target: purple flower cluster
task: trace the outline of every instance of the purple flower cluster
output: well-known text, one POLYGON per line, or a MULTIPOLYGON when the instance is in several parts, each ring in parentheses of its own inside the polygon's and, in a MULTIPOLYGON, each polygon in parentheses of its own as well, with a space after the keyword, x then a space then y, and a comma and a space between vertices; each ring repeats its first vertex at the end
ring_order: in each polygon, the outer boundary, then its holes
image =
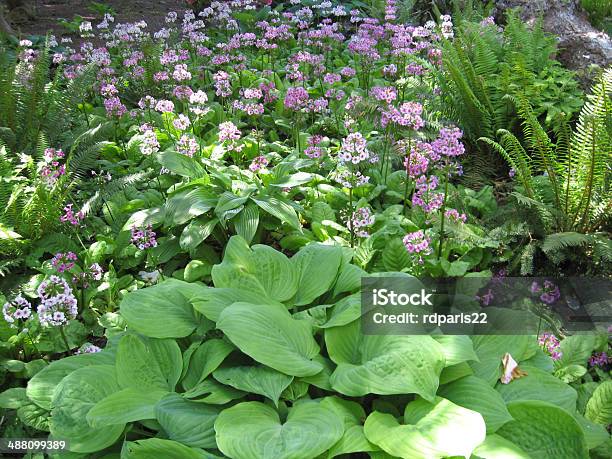
POLYGON ((431 213, 436 211, 441 208, 444 198, 443 193, 435 192, 438 187, 439 183, 438 177, 434 175, 428 177, 425 175, 421 175, 415 182, 416 190, 412 198, 412 205, 420 207, 427 213, 431 213))
POLYGON ((151 225, 144 228, 133 227, 131 230, 131 241, 138 249, 143 250, 157 246, 156 234, 153 230, 151 225))
POLYGON ((230 121, 220 123, 219 128, 219 141, 221 142, 228 141, 232 141, 239 140, 241 135, 240 131, 235 124, 230 121))
POLYGON ((439 137, 432 142, 432 148, 437 154, 448 157, 454 157, 459 156, 465 153, 465 148, 460 139, 462 138, 463 134, 461 130, 457 128, 442 128, 439 133, 439 137))
POLYGON ((128 112, 126 107, 117 96, 115 96, 105 99, 104 100, 104 106, 109 117, 114 117, 119 118, 128 112))
POLYGON ((197 140, 193 137, 189 135, 183 134, 179 139, 176 144, 176 151, 186 156, 191 157, 196 153, 199 147, 197 140))
POLYGON ((312 159, 320 159, 324 154, 324 149, 320 146, 323 140, 322 136, 318 135, 312 135, 308 140, 308 147, 304 150, 304 154, 308 157, 312 159))
POLYGON ((463 223, 467 222, 467 217, 465 213, 461 213, 461 214, 455 209, 449 209, 444 212, 445 217, 456 223, 462 222, 463 223))
POLYGON ((430 254, 432 250, 430 246, 432 240, 427 236, 426 236, 423 230, 418 230, 418 231, 406 234, 403 239, 403 243, 407 251, 411 254, 415 254, 419 255, 419 262, 423 263, 422 256, 430 254))
POLYGON ((61 176, 65 175, 66 172, 65 165, 60 164, 60 160, 64 158, 66 154, 60 149, 48 148, 44 150, 42 166, 40 174, 49 187, 53 186, 61 176))
POLYGON ((11 301, 4 303, 2 311, 5 320, 11 328, 16 328, 18 321, 26 321, 32 315, 32 308, 31 303, 19 295, 11 301))
POLYGON ((147 156, 155 153, 159 151, 160 146, 159 142, 155 133, 152 129, 145 129, 142 135, 140 146, 140 150, 142 154, 147 156))
POLYGON ((39 285, 37 292, 41 302, 37 310, 40 323, 44 326, 60 326, 65 325, 68 321, 76 318, 78 312, 77 301, 72 292, 72 290, 65 280, 57 276, 53 275, 39 285))
POLYGON ((347 226, 350 230, 354 232, 355 236, 363 238, 369 237, 369 234, 366 228, 374 224, 375 218, 370 209, 366 207, 361 207, 351 214, 351 218, 347 222, 347 226))
POLYGON ((300 86, 295 87, 289 87, 287 90, 284 101, 284 104, 286 108, 297 111, 303 109, 308 105, 309 99, 309 95, 307 90, 300 86))
POLYGON ((38 308, 38 315, 40 323, 45 327, 52 326, 62 326, 68 323, 69 320, 75 319, 78 313, 77 302, 76 298, 71 294, 60 294, 46 299, 42 301, 38 308))
POLYGON ((538 337, 538 343, 542 350, 546 352, 554 360, 560 360, 563 354, 560 348, 560 342, 556 336, 550 333, 544 333, 538 337))
POLYGON ((95 345, 88 342, 86 342, 74 353, 77 354, 88 354, 101 352, 101 348, 95 345))
POLYGON ((77 256, 74 252, 70 252, 64 253, 58 252, 51 261, 51 264, 56 271, 60 273, 71 270, 75 265, 75 261, 77 260, 77 256))
POLYGON ((64 223, 67 222, 74 226, 78 226, 84 217, 83 212, 79 211, 75 214, 72 208, 73 204, 69 204, 64 207, 64 214, 60 217, 60 221, 64 223))
POLYGON ((602 368, 609 364, 612 364, 612 356, 610 356, 605 352, 599 352, 595 353, 589 358, 588 363, 590 367, 598 367, 602 368))
POLYGON ((552 304, 559 300, 561 294, 558 286, 551 281, 545 280, 542 286, 537 280, 533 282, 530 288, 531 294, 537 294, 542 302, 548 304, 552 304))
POLYGON ((421 129, 425 123, 421 116, 423 111, 423 106, 417 102, 404 102, 397 108, 389 106, 387 110, 382 112, 381 117, 381 124, 384 128, 390 123, 394 123, 400 126, 408 127, 415 130, 421 129))
POLYGON ((91 282, 97 281, 101 280, 104 273, 103 269, 98 263, 94 263, 90 265, 89 269, 82 272, 74 275, 72 281, 75 284, 81 284, 83 288, 88 288, 91 282))
POLYGON ((265 169, 269 162, 267 158, 264 156, 257 156, 257 157, 253 159, 252 163, 249 165, 249 169, 253 172, 257 172, 263 169, 265 169))
POLYGON ((350 133, 343 141, 338 155, 338 160, 340 164, 351 163, 357 165, 370 159, 370 152, 366 147, 367 141, 360 132, 350 133))

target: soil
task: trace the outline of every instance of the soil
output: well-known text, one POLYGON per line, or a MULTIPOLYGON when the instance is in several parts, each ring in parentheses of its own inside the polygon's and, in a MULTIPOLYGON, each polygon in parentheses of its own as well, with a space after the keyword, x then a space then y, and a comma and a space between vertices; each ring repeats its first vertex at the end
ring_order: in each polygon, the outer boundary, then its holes
MULTIPOLYGON (((98 13, 94 13, 90 8, 93 0, 31 0, 35 5, 35 12, 33 17, 27 14, 23 10, 19 9, 8 14, 7 18, 18 35, 24 37, 35 35, 44 35, 48 32, 59 38, 63 36, 74 36, 63 26, 59 23, 60 19, 72 20, 77 15, 81 16, 86 20, 91 21, 94 27, 102 18, 98 13)), ((180 14, 188 8, 185 0, 97 0, 115 11, 115 23, 135 22, 143 20, 147 21, 149 31, 157 31, 165 25, 164 18, 169 11, 176 11, 180 14)))

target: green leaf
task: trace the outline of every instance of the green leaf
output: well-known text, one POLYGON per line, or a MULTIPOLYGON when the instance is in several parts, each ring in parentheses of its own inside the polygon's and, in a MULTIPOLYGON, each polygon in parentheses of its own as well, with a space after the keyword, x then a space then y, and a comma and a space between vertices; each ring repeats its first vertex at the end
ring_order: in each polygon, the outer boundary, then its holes
POLYGON ((295 300, 295 304, 299 306, 309 304, 324 293, 328 291, 334 283, 342 261, 342 249, 339 247, 312 243, 306 246, 300 250, 297 254, 292 257, 291 261, 294 265, 298 273, 298 287, 295 300))
POLYGON ((325 340, 330 358, 338 365, 331 377, 330 381, 334 390, 349 396, 361 396, 371 393, 386 395, 416 393, 429 400, 433 400, 438 386, 439 376, 445 364, 442 348, 435 340, 428 336, 385 336, 363 335, 360 331, 360 320, 344 326, 326 329, 325 340))
POLYGON ((564 383, 555 377, 541 370, 530 367, 525 367, 522 369, 529 374, 521 378, 512 380, 509 384, 498 383, 496 388, 506 402, 525 400, 539 400, 551 403, 560 407, 571 413, 575 412, 576 408, 577 393, 572 387, 564 383))
POLYGON ((190 360, 189 365, 182 382, 183 387, 187 390, 191 389, 204 380, 212 373, 235 348, 229 343, 221 339, 210 339, 199 346, 192 355, 190 360))
POLYGON ((267 300, 260 294, 238 288, 208 288, 200 293, 197 297, 193 299, 193 305, 196 310, 204 315, 207 319, 217 322, 221 313, 225 308, 236 302, 241 302, 258 303, 267 300))
POLYGON ((48 366, 39 372, 29 381, 26 389, 26 393, 29 399, 42 408, 47 410, 51 410, 53 394, 59 383, 68 375, 77 369, 92 365, 114 365, 115 356, 106 350, 101 352, 92 354, 84 354, 67 357, 53 362, 48 366))
POLYGON ((575 381, 579 379, 587 372, 586 368, 580 365, 573 364, 568 366, 563 367, 554 372, 554 376, 558 378, 562 381, 568 384, 575 381))
POLYGON ((578 365, 585 366, 596 345, 596 336, 589 334, 579 334, 566 337, 560 343, 561 358, 554 362, 554 365, 556 369, 562 368, 571 365, 578 365))
POLYGON ((587 403, 585 413, 585 417, 590 420, 599 424, 608 425, 612 423, 612 381, 608 380, 601 383, 595 390, 587 403))
POLYGON ((301 226, 299 222, 297 214, 294 208, 286 202, 273 197, 263 195, 259 195, 257 198, 253 197, 251 199, 262 209, 269 214, 279 219, 283 223, 287 223, 288 225, 301 232, 301 226))
POLYGON ((506 407, 504 400, 497 391, 480 378, 473 376, 467 376, 442 387, 438 392, 440 396, 445 398, 458 405, 480 413, 483 417, 486 424, 488 433, 493 433, 499 429, 504 424, 512 419, 506 407))
POLYGON ((181 234, 179 243, 181 248, 184 250, 193 250, 211 235, 218 222, 217 218, 210 219, 206 217, 198 217, 194 219, 186 226, 181 234))
POLYGON ((473 347, 472 341, 468 336, 460 335, 433 335, 432 338, 438 342, 442 347, 446 360, 446 366, 451 366, 462 362, 471 361, 477 361, 478 359, 473 347))
POLYGON ((116 359, 116 365, 117 381, 122 388, 131 388, 144 390, 173 391, 182 369, 182 358, 177 344, 172 341, 172 349, 177 352, 162 353, 163 348, 159 345, 155 347, 145 345, 142 340, 133 335, 124 335, 119 342, 116 359), (171 362, 167 355, 174 355, 177 359, 171 362), (163 370, 158 359, 164 360, 163 370))
POLYGON ((319 348, 312 336, 310 326, 307 322, 293 319, 284 306, 274 304, 258 305, 247 303, 234 303, 222 311, 217 324, 217 328, 223 331, 230 340, 243 352, 259 362, 283 373, 294 376, 308 376, 316 374, 322 370, 322 365, 312 359, 319 353, 319 348))
POLYGON ((494 434, 492 435, 488 435, 483 443, 476 448, 474 452, 474 457, 485 459, 533 459, 529 455, 514 443, 498 435, 494 434))
POLYGON ((396 271, 398 272, 405 268, 409 267, 411 264, 411 259, 401 239, 397 238, 389 239, 382 252, 382 259, 385 269, 392 272, 396 271))
POLYGON ((249 202, 243 210, 233 220, 235 229, 237 234, 244 238, 247 243, 250 244, 256 234, 259 223, 259 209, 254 203, 249 202))
POLYGON ((519 363, 523 360, 527 359, 535 354, 537 347, 534 343, 534 340, 529 336, 484 335, 470 337, 474 345, 474 349, 479 360, 468 362, 473 370, 475 375, 483 379, 493 387, 501 374, 501 362, 502 358, 505 353, 510 353, 515 360, 519 363))
POLYGON ((52 416, 50 420, 50 429, 52 437, 56 439, 69 439, 69 445, 70 451, 82 453, 97 452, 115 443, 123 431, 125 425, 114 425, 101 428, 93 428, 87 423, 86 416, 90 409, 101 400, 116 392, 120 389, 115 378, 115 368, 108 365, 95 365, 75 370, 63 379, 54 392, 52 404, 52 416))
POLYGON ((44 409, 31 402, 21 405, 17 410, 17 417, 25 426, 29 426, 41 431, 49 431, 49 423, 50 413, 44 409))
POLYGON ((215 405, 224 405, 236 399, 242 398, 245 394, 245 393, 229 386, 224 385, 211 378, 209 378, 199 383, 193 388, 182 394, 185 398, 194 399, 206 395, 205 397, 197 400, 199 402, 215 405))
POLYGON ((143 392, 141 389, 133 388, 128 388, 112 394, 101 400, 90 409, 86 417, 87 421, 92 428, 99 428, 111 425, 124 425, 129 422, 156 418, 154 409, 157 402, 168 392, 156 390, 148 390, 143 392))
POLYGON ((268 246, 262 245, 257 245, 250 248, 245 240, 239 236, 233 236, 226 247, 225 255, 222 263, 214 266, 212 270, 212 276, 215 287, 226 288, 234 288, 247 290, 260 295, 262 299, 269 298, 278 301, 285 301, 293 297, 297 289, 297 273, 288 258, 283 254, 268 246))
POLYGON ((177 280, 166 281, 156 285, 128 293, 121 302, 120 311, 131 329, 144 335, 156 338, 178 338, 190 335, 198 324, 193 308, 179 288, 181 286, 190 284, 177 280))
POLYGON ((365 423, 365 434, 368 440, 377 445, 388 454, 406 459, 435 459, 450 456, 458 456, 469 457, 476 447, 485 440, 486 432, 485 424, 480 414, 456 405, 447 400, 438 398, 435 403, 431 404, 431 410, 415 424, 405 425, 400 425, 392 415, 380 413, 376 411, 369 415, 365 423))
POLYGON ((334 411, 317 403, 307 402, 296 405, 289 409, 286 422, 281 423, 277 412, 270 407, 258 402, 245 402, 223 411, 215 423, 216 438, 219 449, 228 457, 234 459, 313 459, 331 448, 342 436, 344 428, 342 420, 334 411))
POLYGON ((184 177, 193 178, 203 177, 207 175, 205 169, 199 161, 182 154, 170 151, 157 153, 157 158, 161 165, 173 173, 184 177))
POLYGON ((26 394, 26 389, 21 387, 16 388, 11 388, 6 390, 0 394, 0 408, 7 409, 17 409, 21 406, 27 403, 29 400, 26 394))
POLYGON ((167 225, 171 223, 175 225, 181 225, 213 209, 217 204, 218 198, 208 191, 200 187, 181 191, 169 197, 164 206, 164 220, 167 225))
POLYGON ((216 448, 214 423, 220 411, 219 408, 201 403, 186 400, 177 394, 168 394, 160 401, 155 408, 155 415, 158 421, 170 439, 177 441, 191 447, 210 448, 216 448))
POLYGON ((217 370, 213 373, 213 377, 220 383, 231 386, 237 389, 247 392, 261 395, 273 401, 276 406, 282 393, 293 381, 293 377, 284 374, 263 366, 240 366, 238 367, 222 368, 217 370))
POLYGON ((596 448, 610 439, 610 435, 604 426, 590 421, 580 414, 578 413, 574 413, 574 419, 577 421, 581 428, 583 433, 589 450, 596 448))
POLYGON ((563 458, 588 459, 586 442, 578 422, 564 410, 558 407, 542 401, 517 401, 508 403, 508 409, 514 420, 507 423, 498 430, 497 434, 514 443, 532 457, 540 459, 556 459, 563 458))
POLYGON ((198 449, 194 449, 175 441, 156 438, 150 438, 150 439, 134 441, 125 443, 122 450, 121 459, 151 459, 155 458, 172 459, 212 459, 218 457, 198 449))

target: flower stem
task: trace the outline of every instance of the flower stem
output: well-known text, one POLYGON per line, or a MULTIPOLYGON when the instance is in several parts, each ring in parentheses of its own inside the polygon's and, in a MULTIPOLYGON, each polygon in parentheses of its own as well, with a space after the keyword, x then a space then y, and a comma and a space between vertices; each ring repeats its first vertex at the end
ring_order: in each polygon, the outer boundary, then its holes
POLYGON ((441 211, 441 220, 440 235, 440 239, 438 249, 438 258, 440 258, 442 253, 443 244, 445 236, 444 237, 445 219, 445 210, 448 192, 448 170, 446 169, 444 170, 445 180, 444 196, 441 211))
POLYGON ((68 343, 68 341, 63 326, 60 326, 60 333, 63 341, 66 347, 66 351, 69 352, 70 352, 71 349, 68 343))

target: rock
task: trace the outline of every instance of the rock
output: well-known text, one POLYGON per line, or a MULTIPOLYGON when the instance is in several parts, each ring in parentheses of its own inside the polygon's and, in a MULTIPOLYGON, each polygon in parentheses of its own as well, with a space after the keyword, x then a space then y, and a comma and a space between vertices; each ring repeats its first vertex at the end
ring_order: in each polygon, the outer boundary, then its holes
POLYGON ((612 64, 612 41, 607 34, 594 28, 589 21, 587 15, 580 7, 576 0, 497 0, 495 4, 497 16, 500 20, 507 9, 520 8, 520 17, 528 23, 534 23, 541 15, 544 30, 557 36, 559 49, 557 59, 570 69, 577 71, 583 82, 589 83, 593 75, 588 74, 593 63, 603 68, 612 64))

